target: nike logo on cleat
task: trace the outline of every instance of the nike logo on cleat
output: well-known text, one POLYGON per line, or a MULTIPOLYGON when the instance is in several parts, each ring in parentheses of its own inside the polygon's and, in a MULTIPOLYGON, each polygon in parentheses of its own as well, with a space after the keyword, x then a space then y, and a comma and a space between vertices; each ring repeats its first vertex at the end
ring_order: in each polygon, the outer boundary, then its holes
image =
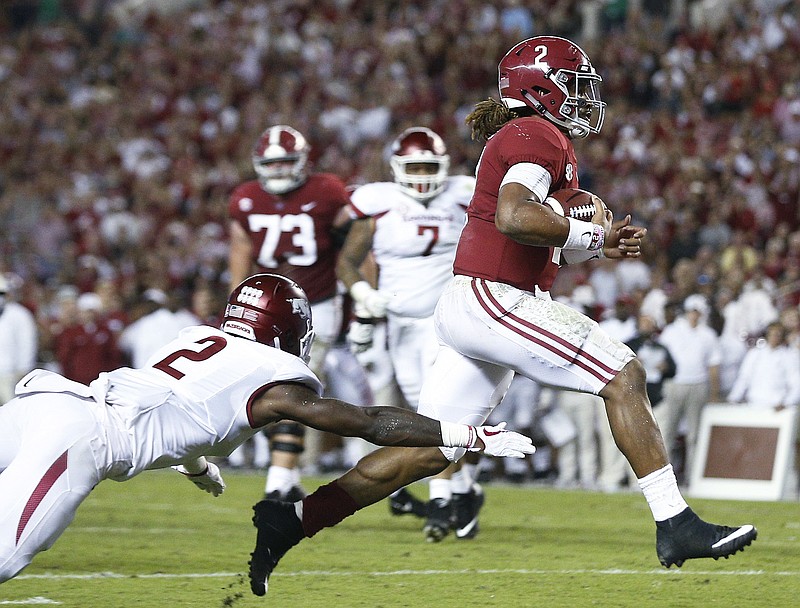
POLYGON ((753 525, 746 525, 739 528, 732 533, 725 537, 721 539, 712 545, 712 549, 715 549, 723 545, 749 533, 753 530, 753 525))
POLYGON ((476 518, 472 520, 465 526, 456 530, 456 536, 460 538, 464 537, 469 534, 478 523, 478 519, 476 518))

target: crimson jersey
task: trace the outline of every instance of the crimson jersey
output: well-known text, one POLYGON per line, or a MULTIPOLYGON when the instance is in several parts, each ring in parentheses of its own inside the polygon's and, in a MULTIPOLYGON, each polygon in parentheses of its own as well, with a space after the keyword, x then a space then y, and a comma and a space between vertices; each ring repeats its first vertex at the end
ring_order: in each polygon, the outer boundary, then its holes
POLYGON ((540 117, 525 117, 510 121, 488 140, 478 163, 476 188, 467 212, 467 222, 461 234, 454 265, 454 273, 505 283, 527 291, 533 291, 535 286, 549 292, 558 270, 558 265, 553 261, 554 249, 521 244, 502 234, 495 226, 495 216, 500 185, 510 166, 519 163, 532 163, 542 166, 550 173, 552 182, 549 191, 578 187, 577 162, 571 141, 556 127, 540 117))
POLYGON ((239 223, 250 236, 257 266, 261 272, 274 272, 294 280, 305 290, 312 303, 332 297, 336 292, 335 264, 338 252, 331 235, 336 216, 340 209, 349 203, 349 196, 344 183, 336 175, 320 173, 310 175, 302 186, 282 195, 273 195, 263 190, 257 180, 248 181, 236 188, 231 195, 228 208, 230 218, 239 223))

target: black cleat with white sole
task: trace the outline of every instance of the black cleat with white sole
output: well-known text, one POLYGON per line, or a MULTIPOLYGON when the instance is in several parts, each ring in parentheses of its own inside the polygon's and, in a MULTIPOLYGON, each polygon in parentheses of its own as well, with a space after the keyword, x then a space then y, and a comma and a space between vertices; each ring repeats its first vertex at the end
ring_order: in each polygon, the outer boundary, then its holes
POLYGON ((248 563, 250 584, 252 593, 258 596, 263 596, 267 593, 269 577, 279 561, 288 550, 302 540, 304 534, 301 522, 296 513, 293 503, 270 500, 262 500, 254 506, 253 524, 258 529, 255 549, 251 554, 251 559, 248 563))
POLYGON ((673 564, 680 568, 686 560, 698 558, 727 558, 751 544, 757 537, 757 529, 751 525, 733 527, 711 524, 700 519, 689 507, 674 517, 656 523, 657 527, 657 553, 660 563, 669 569, 673 564))
POLYGON ((452 494, 452 525, 457 539, 471 539, 478 535, 479 529, 479 513, 484 501, 484 496, 483 491, 480 485, 476 483, 472 487, 469 492, 464 494, 456 493, 452 494))
POLYGON ((443 498, 431 499, 427 504, 427 519, 423 531, 427 542, 440 542, 450 532, 452 510, 450 501, 443 498))
POLYGON ((397 516, 409 514, 422 518, 426 517, 427 513, 427 504, 414 496, 407 489, 403 488, 395 494, 389 497, 389 506, 391 514, 397 516))

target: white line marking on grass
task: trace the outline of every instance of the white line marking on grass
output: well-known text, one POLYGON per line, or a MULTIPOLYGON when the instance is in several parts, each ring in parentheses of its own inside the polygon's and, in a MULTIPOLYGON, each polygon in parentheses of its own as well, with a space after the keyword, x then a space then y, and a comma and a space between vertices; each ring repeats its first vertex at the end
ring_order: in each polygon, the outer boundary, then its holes
POLYGON ((158 534, 173 533, 195 533, 199 530, 192 528, 142 528, 120 527, 86 526, 74 526, 67 529, 71 532, 104 533, 121 533, 125 534, 134 533, 158 534))
POLYGON ((56 601, 45 598, 40 596, 36 596, 25 600, 12 600, 0 601, 0 605, 46 605, 44 604, 53 605, 60 605, 61 602, 56 601))
MULTIPOLYGON (((368 571, 314 571, 276 572, 271 576, 286 577, 313 577, 324 576, 333 577, 372 576, 376 577, 387 576, 426 576, 449 575, 489 575, 506 574, 535 575, 601 575, 605 576, 656 575, 679 576, 800 576, 800 571, 737 570, 731 571, 703 571, 655 569, 649 570, 603 569, 478 569, 460 569, 458 570, 424 570, 368 571)), ((83 574, 56 574, 52 573, 19 575, 16 579, 45 579, 49 580, 72 579, 86 580, 95 579, 113 579, 126 578, 159 579, 221 578, 242 576, 243 573, 228 572, 125 574, 110 572, 98 572, 83 574)))

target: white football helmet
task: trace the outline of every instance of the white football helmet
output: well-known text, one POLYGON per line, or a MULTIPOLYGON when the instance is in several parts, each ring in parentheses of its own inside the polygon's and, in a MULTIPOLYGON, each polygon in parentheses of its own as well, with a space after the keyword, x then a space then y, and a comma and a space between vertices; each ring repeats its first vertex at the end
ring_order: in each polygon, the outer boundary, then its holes
POLYGON ((255 144, 252 154, 252 162, 259 181, 264 190, 273 194, 283 194, 297 188, 304 183, 307 178, 307 164, 310 148, 304 136, 294 128, 286 125, 278 125, 269 128, 263 132, 255 144))
POLYGON ((413 127, 406 130, 396 138, 391 147, 392 154, 390 164, 395 182, 402 187, 410 195, 419 200, 426 200, 436 195, 444 189, 448 175, 450 159, 446 152, 446 146, 441 137, 430 129, 423 127, 413 127), (433 166, 434 172, 417 173, 409 168, 411 164, 416 165, 425 164, 433 166))

